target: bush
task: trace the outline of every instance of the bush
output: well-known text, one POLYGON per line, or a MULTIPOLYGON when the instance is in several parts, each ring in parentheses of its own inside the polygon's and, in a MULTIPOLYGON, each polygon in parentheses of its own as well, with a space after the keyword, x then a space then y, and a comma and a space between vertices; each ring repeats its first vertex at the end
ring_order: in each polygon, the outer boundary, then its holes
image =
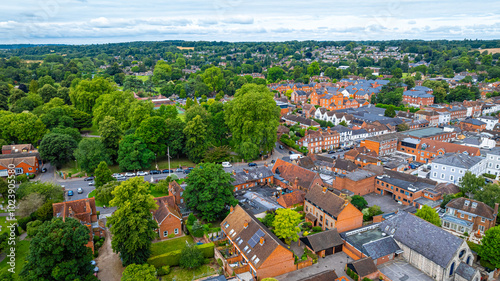
POLYGON ((202 255, 206 258, 213 258, 214 256, 214 247, 215 247, 214 243, 206 243, 208 244, 198 245, 197 248, 204 254, 202 255))
POLYGON ((195 237, 203 237, 204 233, 204 229, 202 225, 201 225, 199 221, 195 221, 191 229, 191 234, 195 237))
POLYGON ((195 215, 194 217, 193 213, 190 213, 187 220, 187 225, 193 225, 196 220, 195 215))
POLYGON ((221 267, 223 266, 223 263, 221 259, 219 257, 217 260, 218 265, 221 267))
POLYGON ((37 234, 38 230, 38 227, 43 223, 39 220, 34 220, 36 221, 32 221, 28 223, 27 224, 27 236, 31 238, 32 237, 33 237, 37 234))
POLYGON ((312 231, 315 232, 321 232, 322 230, 323 229, 319 226, 314 226, 313 228, 312 226, 312 231))
POLYGON ((304 207, 302 206, 298 206, 294 209, 296 212, 300 212, 304 210, 304 207))
POLYGON ((303 234, 304 237, 309 235, 309 232, 308 231, 304 231, 303 234))
POLYGON ((194 269, 199 267, 204 264, 204 257, 202 251, 199 249, 193 244, 189 244, 184 247, 184 248, 181 253, 179 263, 182 268, 194 269))
POLYGON ((157 269, 157 276, 163 276, 168 275, 171 271, 171 270, 170 266, 166 265, 168 266, 163 266, 157 269))
POLYGON ((35 174, 31 174, 27 177, 29 177, 29 179, 34 179, 35 178, 35 174))
POLYGON ((170 234, 169 233, 167 237, 170 238, 174 238, 175 236, 175 234, 173 233, 170 234))
POLYGON ((165 265, 172 266, 178 266, 181 254, 181 250, 176 250, 178 251, 173 251, 160 255, 149 258, 147 262, 157 268, 159 268, 165 265))
POLYGON ((99 253, 98 254, 98 249, 95 249, 94 252, 93 257, 96 258, 97 258, 99 253))
POLYGON ((492 174, 485 173, 481 176, 486 177, 492 179, 496 179, 496 176, 492 174))
POLYGON ((16 176, 16 182, 21 183, 23 183, 28 182, 28 178, 27 175, 23 174, 16 176))
POLYGON ((27 231, 27 224, 30 222, 35 220, 34 216, 29 216, 22 218, 18 220, 18 224, 23 230, 27 231))

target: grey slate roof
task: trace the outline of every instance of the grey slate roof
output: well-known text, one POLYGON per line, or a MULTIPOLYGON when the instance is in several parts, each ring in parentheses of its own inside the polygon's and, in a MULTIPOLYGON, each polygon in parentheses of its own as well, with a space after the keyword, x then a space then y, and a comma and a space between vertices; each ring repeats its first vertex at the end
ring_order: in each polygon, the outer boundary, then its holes
POLYGON ((500 156, 500 147, 496 147, 487 152, 487 154, 497 155, 500 156))
POLYGON ((237 172, 236 175, 232 175, 233 180, 232 184, 235 185, 242 184, 248 182, 257 180, 273 176, 272 170, 270 168, 266 167, 255 167, 257 168, 252 168, 244 169, 248 171, 248 173, 244 172, 246 171, 237 172))
POLYGON ((451 166, 460 168, 469 169, 483 160, 483 158, 478 156, 471 156, 461 153, 447 153, 434 159, 433 162, 434 163, 451 166))
POLYGON ((472 267, 465 263, 461 262, 458 266, 455 272, 458 275, 466 279, 467 280, 472 280, 473 276, 474 277, 476 270, 472 267))
POLYGON ((384 238, 364 244, 363 247, 370 257, 374 260, 387 255, 401 251, 400 247, 397 244, 392 237, 388 236, 384 237, 384 238))
POLYGON ((338 246, 343 244, 343 241, 340 236, 336 229, 332 229, 326 231, 300 238, 300 241, 309 247, 315 252, 317 252, 338 246))
POLYGON ((434 96, 423 91, 406 91, 402 93, 404 94, 402 95, 407 96, 416 97, 425 98, 430 98, 434 97, 434 96))
POLYGON ((477 119, 470 119, 462 121, 464 123, 468 123, 474 125, 480 126, 486 124, 486 123, 481 121, 477 119))
POLYGON ((418 253, 445 269, 455 255, 464 241, 450 233, 426 221, 404 211, 400 211, 395 215, 379 224, 380 229, 388 235, 393 235, 393 238, 418 253))

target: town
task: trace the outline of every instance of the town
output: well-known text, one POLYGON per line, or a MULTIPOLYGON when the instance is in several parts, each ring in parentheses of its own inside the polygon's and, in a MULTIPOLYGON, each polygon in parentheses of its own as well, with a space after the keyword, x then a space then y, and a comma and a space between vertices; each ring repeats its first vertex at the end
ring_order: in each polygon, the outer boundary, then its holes
POLYGON ((404 41, 334 42, 219 43, 176 41, 91 45, 31 46, 0 49, 0 215, 0 280, 110 280, 299 281, 336 280, 340 281, 397 280, 462 281, 497 280, 500 274, 500 229, 498 215, 500 199, 500 62, 499 41, 404 41), (11 209, 9 195, 16 197, 15 216, 11 209))

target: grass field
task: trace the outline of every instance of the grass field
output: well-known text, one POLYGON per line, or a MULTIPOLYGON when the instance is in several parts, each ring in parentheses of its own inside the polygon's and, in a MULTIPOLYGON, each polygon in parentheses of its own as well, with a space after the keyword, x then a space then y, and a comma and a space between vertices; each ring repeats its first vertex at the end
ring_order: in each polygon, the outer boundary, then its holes
MULTIPOLYGON (((29 250, 29 241, 25 240, 24 240, 17 242, 16 249, 16 254, 14 280, 21 280, 19 277, 19 273, 20 273, 24 264, 24 262, 29 250)), ((10 267, 7 263, 8 259, 6 257, 0 264, 0 272, 2 272, 5 270, 9 269, 10 267)))
POLYGON ((487 49, 482 49, 477 51, 480 51, 482 54, 482 52, 487 51, 489 55, 490 54, 500 53, 500 48, 489 48, 487 49))
POLYGON ((207 277, 215 274, 216 272, 213 268, 208 265, 204 265, 194 270, 184 269, 177 267, 172 268, 170 274, 166 275, 167 276, 162 276, 162 280, 171 281, 186 281, 197 280, 203 277, 207 277))
POLYGON ((186 242, 191 243, 193 243, 193 239, 190 235, 185 235, 185 236, 156 243, 152 243, 151 248, 151 256, 155 256, 164 254, 172 251, 179 250, 183 249, 183 248, 186 244, 186 242))
POLYGON ((97 126, 95 125, 94 125, 90 128, 83 128, 82 131, 89 131, 89 134, 92 135, 99 135, 97 126))
POLYGON ((149 78, 149 76, 136 76, 136 78, 143 81, 144 82, 148 80, 149 78))
MULTIPOLYGON (((178 158, 180 159, 175 158, 171 158, 170 161, 170 165, 171 169, 175 169, 179 167, 179 166, 186 167, 194 167, 196 164, 188 159, 186 158, 178 158)), ((159 169, 168 169, 168 160, 165 156, 165 158, 158 158, 158 165, 159 169)), ((153 162, 152 167, 153 169, 155 166, 153 162)))
POLYGON ((194 47, 185 47, 177 46, 178 49, 183 50, 194 50, 194 47))

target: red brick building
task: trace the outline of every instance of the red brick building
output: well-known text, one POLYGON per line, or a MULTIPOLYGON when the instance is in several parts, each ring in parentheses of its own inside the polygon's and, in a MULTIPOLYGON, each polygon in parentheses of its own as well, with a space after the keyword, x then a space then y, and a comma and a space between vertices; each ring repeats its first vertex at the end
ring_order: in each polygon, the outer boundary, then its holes
POLYGON ((423 163, 427 163, 432 162, 433 159, 440 155, 444 155, 446 153, 460 153, 467 152, 471 156, 480 156, 480 152, 479 148, 461 145, 448 142, 434 140, 425 138, 420 140, 411 138, 406 138, 398 142, 398 150, 406 153, 414 155, 417 162, 423 163))
POLYGON ((175 203, 175 197, 172 195, 168 196, 155 198, 156 204, 158 205, 158 209, 152 211, 153 217, 157 223, 158 227, 157 231, 160 239, 164 240, 169 238, 169 235, 174 237, 182 235, 182 217, 180 213, 179 208, 175 203))
POLYGON ((302 206, 304 203, 306 193, 302 190, 294 190, 293 192, 284 194, 279 196, 277 200, 278 204, 285 208, 292 208, 296 206, 302 206))
POLYGON ((232 247, 230 251, 233 255, 226 262, 239 263, 238 267, 232 267, 233 271, 239 273, 250 272, 256 280, 261 280, 265 278, 278 276, 296 270, 294 254, 286 245, 264 226, 261 222, 238 205, 236 207, 232 207, 229 215, 221 222, 221 229, 232 247))
POLYGON ((177 181, 173 180, 169 183, 169 189, 168 187, 169 195, 174 196, 176 205, 179 205, 184 203, 183 193, 184 191, 184 187, 180 185, 177 181))
POLYGON ((302 147, 302 146, 307 147, 310 153, 320 153, 325 150, 331 150, 339 147, 340 135, 335 131, 331 131, 329 127, 328 129, 324 131, 320 129, 316 131, 312 130, 308 130, 305 132, 305 136, 298 140, 297 144, 302 147))
POLYGON ((402 102, 411 106, 419 107, 432 105, 434 102, 434 96, 423 91, 415 91, 411 90, 409 91, 405 91, 403 94, 403 98, 402 102))
POLYGON ((498 214, 499 203, 495 203, 494 209, 482 202, 467 198, 462 197, 451 200, 446 206, 446 213, 442 221, 442 226, 445 228, 462 233, 467 232, 470 234, 475 233, 478 231, 483 234, 490 228, 495 226, 498 214), (456 224, 457 219, 464 222, 461 224, 456 224), (454 219, 449 219, 448 217, 452 217, 454 219))
POLYGON ((314 172, 296 165, 287 162, 280 159, 277 159, 273 167, 272 166, 272 171, 275 175, 273 180, 275 184, 283 188, 295 189, 299 189, 307 192, 313 185, 318 184, 322 186, 323 182, 318 174, 314 172))
POLYGON ((90 235, 89 240, 86 246, 92 249, 94 253, 94 244, 93 240, 94 236, 101 237, 105 236, 104 226, 99 225, 95 202, 95 198, 93 196, 92 198, 88 198, 77 200, 58 203, 53 203, 53 216, 57 218, 62 218, 64 222, 64 220, 69 217, 79 220, 82 224, 88 227, 90 235))
POLYGON ((236 172, 233 169, 232 176, 233 181, 232 183, 234 186, 234 191, 236 191, 259 185, 267 185, 273 183, 273 174, 272 170, 266 166, 244 169, 242 170, 244 171, 236 172))
POLYGON ((386 135, 373 136, 361 141, 360 146, 366 147, 368 149, 377 153, 378 156, 383 156, 389 153, 395 152, 397 148, 398 139, 395 134, 384 134, 386 135))
POLYGON ((41 157, 36 149, 30 144, 21 144, 19 145, 6 145, 2 146, 2 153, 0 156, 0 177, 7 177, 9 174, 9 170, 14 172, 10 172, 10 174, 20 175, 21 174, 29 175, 34 174, 39 174, 42 163, 41 157))
POLYGON ((304 211, 306 214, 306 221, 311 222, 315 226, 320 226, 324 230, 336 228, 340 232, 351 230, 362 226, 363 222, 363 214, 346 199, 336 195, 325 187, 315 184, 306 195, 304 205, 304 211))

